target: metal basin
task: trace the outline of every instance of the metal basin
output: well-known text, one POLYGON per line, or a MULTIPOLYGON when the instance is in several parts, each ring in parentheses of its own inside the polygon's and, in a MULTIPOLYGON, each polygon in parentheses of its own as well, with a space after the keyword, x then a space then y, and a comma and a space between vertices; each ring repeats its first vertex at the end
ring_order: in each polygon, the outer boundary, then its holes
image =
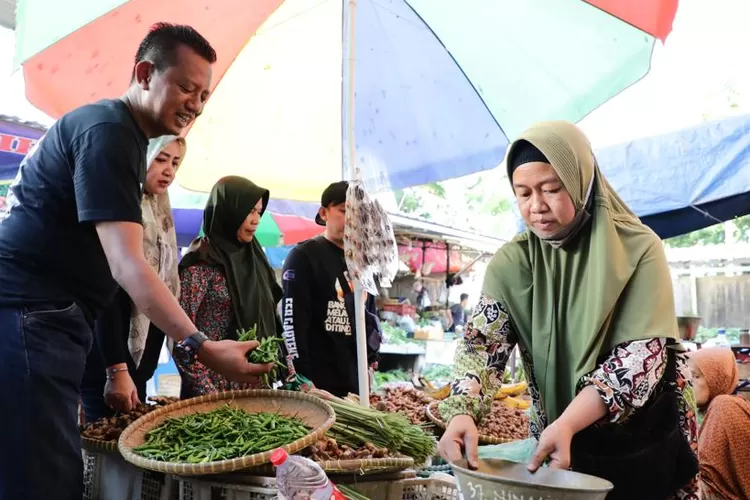
POLYGON ((478 470, 469 470, 466 460, 462 459, 451 464, 461 496, 466 500, 604 500, 613 487, 611 482, 597 477, 570 471, 556 470, 543 467, 533 474, 526 469, 526 465, 497 459, 480 459, 478 470))

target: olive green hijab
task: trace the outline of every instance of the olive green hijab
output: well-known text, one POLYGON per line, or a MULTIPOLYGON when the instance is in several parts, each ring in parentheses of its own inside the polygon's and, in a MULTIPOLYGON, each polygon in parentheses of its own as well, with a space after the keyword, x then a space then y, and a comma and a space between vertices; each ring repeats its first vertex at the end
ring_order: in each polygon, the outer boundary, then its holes
POLYGON ((260 199, 262 201, 262 214, 268 206, 269 192, 241 176, 228 176, 219 180, 212 189, 203 214, 203 229, 205 236, 195 240, 180 263, 180 268, 185 268, 200 262, 208 262, 224 269, 234 314, 234 328, 250 329, 257 324, 259 337, 276 336, 279 326, 275 307, 283 295, 261 245, 255 236, 250 243, 239 242, 236 232, 260 199))
POLYGON ((483 286, 483 293, 505 305, 521 344, 532 356, 534 376, 549 423, 557 419, 576 395, 576 387, 580 378, 596 368, 598 360, 620 343, 659 337, 678 339, 678 333, 670 274, 661 240, 634 215, 612 189, 599 170, 588 139, 576 126, 566 122, 542 122, 527 130, 509 149, 509 158, 520 140, 528 141, 545 155, 560 178, 578 213, 588 207, 591 212, 577 232, 562 245, 550 244, 528 229, 498 251, 488 267, 483 286), (595 197, 588 204, 587 196, 595 197))

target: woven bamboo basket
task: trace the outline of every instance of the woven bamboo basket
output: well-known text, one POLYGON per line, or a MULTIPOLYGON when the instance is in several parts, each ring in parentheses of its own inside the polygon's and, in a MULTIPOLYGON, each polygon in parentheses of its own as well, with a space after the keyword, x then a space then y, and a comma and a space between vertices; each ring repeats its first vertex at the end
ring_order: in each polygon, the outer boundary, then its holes
POLYGON ((196 476, 226 473, 258 466, 269 462, 272 451, 231 459, 197 464, 164 462, 145 458, 135 453, 132 449, 144 443, 147 432, 161 424, 164 420, 189 414, 209 412, 230 402, 250 413, 270 412, 301 419, 312 430, 308 435, 285 446, 284 449, 291 454, 298 452, 320 439, 335 421, 335 415, 332 408, 319 398, 296 392, 269 390, 243 390, 213 394, 185 400, 160 409, 145 415, 134 422, 121 435, 117 446, 124 459, 140 468, 182 476, 196 476))
MULTIPOLYGON (((409 457, 389 457, 390 458, 345 460, 337 460, 321 461, 315 462, 328 474, 343 474, 355 476, 359 476, 400 472, 414 467, 414 460, 409 457)), ((251 474, 257 476, 261 476, 270 477, 275 475, 275 469, 271 464, 266 464, 261 466, 243 470, 241 474, 251 474)))
MULTIPOLYGON (((439 411, 438 406, 441 401, 434 401, 427 406, 425 410, 427 418, 441 430, 445 430, 447 427, 446 423, 439 417, 439 411)), ((517 441, 513 439, 509 439, 497 438, 489 435, 479 434, 478 438, 479 444, 486 445, 494 445, 517 441)))
POLYGON ((82 448, 83 450, 94 453, 118 453, 118 441, 116 440, 107 441, 92 439, 82 436, 81 435, 82 448))
POLYGON ((326 473, 335 474, 343 474, 350 473, 362 475, 377 474, 389 472, 397 472, 414 467, 414 460, 409 457, 394 457, 388 458, 346 460, 333 460, 317 463, 323 468, 326 473))

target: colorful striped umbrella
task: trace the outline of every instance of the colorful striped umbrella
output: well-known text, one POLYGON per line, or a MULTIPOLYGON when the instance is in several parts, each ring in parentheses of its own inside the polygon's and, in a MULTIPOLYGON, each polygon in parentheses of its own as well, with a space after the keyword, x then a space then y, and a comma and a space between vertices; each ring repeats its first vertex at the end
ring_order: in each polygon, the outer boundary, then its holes
MULTIPOLYGON (((267 211, 261 219, 256 235, 261 245, 265 247, 274 247, 288 245, 292 245, 322 233, 323 229, 312 220, 297 216, 277 214, 267 211)), ((192 209, 174 208, 173 212, 177 232, 178 246, 186 247, 201 232, 203 209, 192 209)))
POLYGON ((576 121, 648 73, 653 44, 670 32, 678 0, 465 0, 65 0, 18 0, 17 31, 17 63, 23 66, 28 100, 55 118, 87 102, 120 95, 128 85, 136 47, 154 21, 191 24, 212 42, 220 57, 214 69, 214 91, 202 115, 189 132, 190 152, 178 175, 181 186, 205 192, 224 174, 243 175, 270 189, 275 198, 315 201, 328 183, 343 178, 348 139, 341 132, 354 124, 355 159, 367 174, 393 189, 461 176, 501 164, 509 140, 532 122, 548 118, 576 121), (356 95, 352 109, 342 106, 343 96, 356 95), (354 32, 346 20, 356 20, 354 32))

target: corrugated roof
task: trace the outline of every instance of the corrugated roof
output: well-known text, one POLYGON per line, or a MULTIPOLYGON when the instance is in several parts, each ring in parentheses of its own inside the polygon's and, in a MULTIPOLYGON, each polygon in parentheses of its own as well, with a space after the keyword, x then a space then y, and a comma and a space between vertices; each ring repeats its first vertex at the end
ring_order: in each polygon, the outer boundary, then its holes
MULTIPOLYGON (((0 114, 0 121, 21 125, 40 130, 41 131, 46 131, 47 127, 44 125, 37 122, 24 120, 18 117, 0 114)), ((5 0, 0 0, 0 2, 3 1, 5 0)))
POLYGON ((15 29, 15 12, 16 4, 15 0, 0 0, 0 26, 10 29, 15 29))

